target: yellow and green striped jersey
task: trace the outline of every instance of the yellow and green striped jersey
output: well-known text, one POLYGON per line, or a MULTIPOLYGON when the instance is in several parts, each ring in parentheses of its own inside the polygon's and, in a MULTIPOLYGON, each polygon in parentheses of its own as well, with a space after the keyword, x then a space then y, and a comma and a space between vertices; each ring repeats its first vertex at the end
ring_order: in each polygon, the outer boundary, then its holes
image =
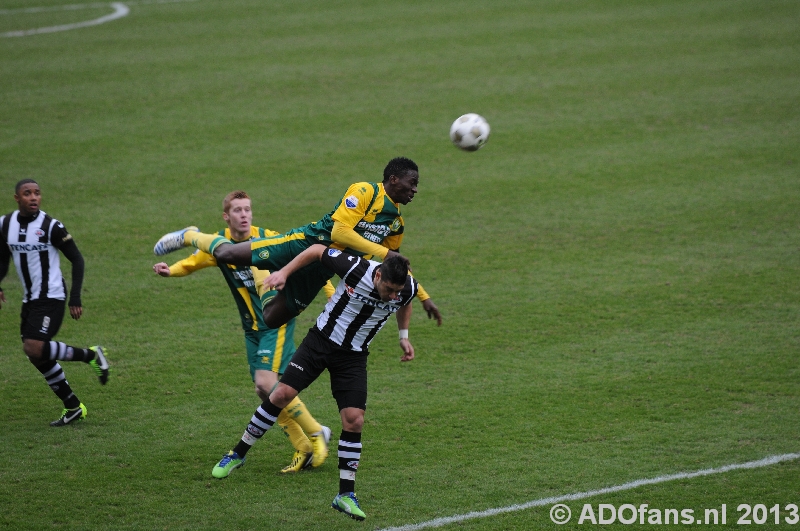
MULTIPOLYGON (((185 276, 201 269, 214 266, 218 266, 229 287, 236 302, 244 330, 268 330, 263 320, 261 302, 256 287, 253 273, 250 266, 239 266, 227 264, 218 264, 213 255, 198 250, 189 257, 170 266, 170 276, 185 276)), ((250 239, 278 235, 279 233, 267 229, 251 226, 250 239)), ((218 234, 232 241, 230 230, 227 228, 218 232, 218 234)))
MULTIPOLYGON (((334 222, 338 222, 350 227, 364 239, 392 250, 398 250, 402 241, 404 229, 404 223, 400 210, 400 205, 393 202, 386 193, 382 183, 356 182, 349 187, 334 209, 317 222, 306 226, 301 229, 310 240, 344 250, 343 246, 334 243, 331 238, 334 222)), ((347 249, 351 254, 364 255, 353 249, 347 249)))

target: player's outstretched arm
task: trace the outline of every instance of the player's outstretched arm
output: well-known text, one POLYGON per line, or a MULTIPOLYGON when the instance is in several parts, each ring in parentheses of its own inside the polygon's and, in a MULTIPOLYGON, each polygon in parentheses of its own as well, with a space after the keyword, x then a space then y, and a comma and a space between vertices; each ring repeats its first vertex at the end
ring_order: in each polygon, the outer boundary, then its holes
POLYGON ((423 307, 428 315, 429 319, 435 318, 437 322, 437 326, 442 326, 442 317, 439 311, 437 306, 433 302, 430 298, 422 302, 423 307))
POLYGON ((415 356, 415 352, 413 347, 408 338, 408 328, 410 324, 412 309, 411 305, 409 304, 399 309, 396 315, 398 325, 400 346, 403 352, 403 354, 400 359, 401 362, 413 360, 415 356))
POLYGON ((279 270, 272 272, 263 282, 263 286, 268 289, 282 290, 285 286, 288 277, 298 270, 307 265, 319 260, 327 246, 320 244, 314 244, 298 255, 284 267, 279 270))

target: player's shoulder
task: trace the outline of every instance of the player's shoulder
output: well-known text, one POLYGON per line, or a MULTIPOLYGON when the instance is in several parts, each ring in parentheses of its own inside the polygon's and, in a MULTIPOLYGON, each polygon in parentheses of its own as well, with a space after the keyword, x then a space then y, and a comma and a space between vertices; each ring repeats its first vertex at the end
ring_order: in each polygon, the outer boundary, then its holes
POLYGON ((282 233, 265 228, 253 226, 251 228, 251 237, 264 238, 279 235, 282 233))
POLYGON ((347 190, 346 195, 355 195, 362 197, 371 198, 375 193, 379 191, 379 186, 375 183, 363 181, 353 183, 349 186, 347 190))
POLYGON ((68 232, 63 222, 56 218, 50 215, 46 212, 40 210, 40 215, 42 218, 42 227, 46 227, 51 226, 53 231, 61 231, 68 232))

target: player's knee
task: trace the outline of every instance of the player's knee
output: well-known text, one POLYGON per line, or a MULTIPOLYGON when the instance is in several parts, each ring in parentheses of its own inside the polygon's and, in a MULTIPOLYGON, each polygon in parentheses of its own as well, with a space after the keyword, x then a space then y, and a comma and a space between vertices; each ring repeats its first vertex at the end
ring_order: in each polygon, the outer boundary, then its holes
POLYGON ((355 408, 345 408, 341 413, 342 423, 344 430, 355 433, 359 433, 362 432, 364 420, 364 412, 355 408))
POLYGON ((263 385, 259 385, 258 382, 255 386, 255 392, 262 402, 268 400, 270 395, 270 389, 266 388, 267 387, 263 385))
POLYGON ((270 328, 277 329, 286 324, 293 316, 284 308, 271 302, 269 305, 265 306, 262 314, 265 324, 270 328))
POLYGON ((281 407, 286 407, 298 394, 296 390, 289 386, 284 384, 279 384, 272 392, 269 396, 269 400, 276 406, 281 407))
POLYGON ((42 359, 43 355, 43 342, 39 341, 29 340, 26 339, 23 343, 23 350, 26 356, 34 363, 42 359))

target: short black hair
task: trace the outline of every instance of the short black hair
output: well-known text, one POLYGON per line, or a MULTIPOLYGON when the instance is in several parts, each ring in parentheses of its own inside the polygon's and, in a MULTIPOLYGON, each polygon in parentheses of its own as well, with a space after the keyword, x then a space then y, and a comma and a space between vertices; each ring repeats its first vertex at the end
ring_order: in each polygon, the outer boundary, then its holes
POLYGON ((384 282, 388 282, 397 286, 404 286, 407 280, 408 273, 410 264, 407 258, 399 254, 395 254, 383 261, 380 267, 381 277, 384 282))
POLYGON ((405 157, 396 157, 389 161, 383 172, 383 182, 385 182, 393 175, 398 177, 402 177, 406 174, 412 172, 418 172, 419 170, 417 164, 405 157))
POLYGON ((15 189, 15 194, 18 194, 21 187, 26 184, 36 184, 38 187, 38 182, 32 179, 22 179, 16 184, 15 189))

